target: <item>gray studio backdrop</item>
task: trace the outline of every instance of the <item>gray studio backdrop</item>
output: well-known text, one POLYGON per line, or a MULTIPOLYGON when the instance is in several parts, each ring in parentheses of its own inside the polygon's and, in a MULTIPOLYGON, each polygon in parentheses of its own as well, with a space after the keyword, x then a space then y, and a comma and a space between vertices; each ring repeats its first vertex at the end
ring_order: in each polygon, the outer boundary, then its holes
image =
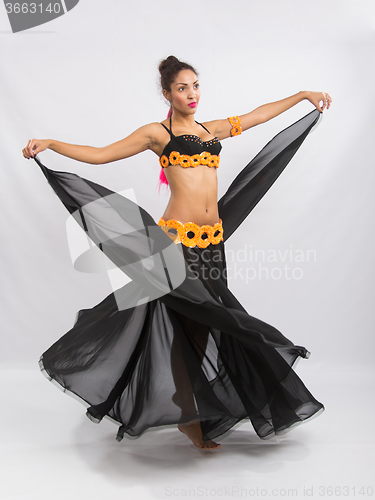
MULTIPOLYGON (((30 138, 50 138, 75 144, 101 146, 120 140, 145 123, 164 120, 168 109, 159 91, 157 66, 161 59, 172 54, 196 67, 200 75, 202 98, 195 118, 201 122, 247 112, 265 103, 278 100, 302 90, 328 91, 334 102, 270 191, 227 243, 229 286, 249 313, 275 326, 296 344, 305 346, 313 353, 307 364, 317 370, 371 364, 374 345, 373 326, 374 237, 373 224, 375 179, 373 145, 374 88, 372 2, 320 0, 308 3, 295 0, 276 2, 192 0, 186 4, 168 0, 130 2, 82 0, 70 12, 46 24, 18 33, 11 33, 5 9, 0 8, 1 77, 0 81, 1 119, 1 297, 1 368, 35 367, 41 353, 71 328, 78 310, 93 307, 113 290, 107 273, 81 273, 73 268, 66 230, 68 212, 51 189, 35 161, 23 159, 22 149, 30 138)), ((133 190, 137 201, 158 221, 166 206, 169 197, 163 189, 159 197, 156 189, 160 168, 157 157, 149 151, 132 158, 100 166, 81 163, 47 150, 38 156, 49 169, 74 172, 116 191, 133 190)), ((219 198, 247 162, 278 132, 315 108, 306 100, 272 121, 224 141, 219 171, 219 198)))

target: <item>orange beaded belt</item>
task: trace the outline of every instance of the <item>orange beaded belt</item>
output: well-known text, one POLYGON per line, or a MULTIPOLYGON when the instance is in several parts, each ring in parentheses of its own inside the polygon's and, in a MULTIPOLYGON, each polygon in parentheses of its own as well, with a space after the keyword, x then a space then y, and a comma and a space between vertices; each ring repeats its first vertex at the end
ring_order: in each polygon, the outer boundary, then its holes
POLYGON ((223 240, 223 232, 222 221, 220 218, 218 223, 212 226, 207 224, 200 226, 192 222, 182 223, 175 219, 170 219, 166 221, 162 216, 157 224, 166 232, 166 234, 173 239, 176 244, 181 243, 189 247, 193 247, 197 246, 201 248, 205 248, 210 244, 217 244, 223 240), (203 239, 202 237, 206 235, 203 239))

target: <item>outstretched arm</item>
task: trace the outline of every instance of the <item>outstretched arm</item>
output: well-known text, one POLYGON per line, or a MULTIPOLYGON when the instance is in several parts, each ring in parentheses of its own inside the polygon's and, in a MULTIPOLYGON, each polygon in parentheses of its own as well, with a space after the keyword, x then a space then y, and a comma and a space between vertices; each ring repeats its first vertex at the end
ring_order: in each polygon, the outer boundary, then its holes
POLYGON ((156 141, 155 137, 159 131, 158 124, 152 123, 141 127, 128 136, 121 140, 103 147, 96 147, 71 144, 49 139, 42 140, 34 139, 30 140, 27 145, 23 150, 23 154, 25 158, 31 158, 40 152, 46 149, 50 149, 60 154, 82 162, 93 164, 103 164, 130 157, 148 149, 152 149, 156 141))
MULTIPOLYGON (((310 101, 321 113, 327 107, 328 110, 332 101, 329 95, 322 92, 301 91, 296 94, 281 100, 263 105, 246 114, 240 116, 242 130, 244 131, 259 124, 266 122, 284 112, 303 100, 306 99, 310 101), (321 100, 324 104, 321 108, 320 104, 321 100)), ((223 119, 204 123, 210 131, 221 140, 230 137, 231 125, 227 119, 223 119)))

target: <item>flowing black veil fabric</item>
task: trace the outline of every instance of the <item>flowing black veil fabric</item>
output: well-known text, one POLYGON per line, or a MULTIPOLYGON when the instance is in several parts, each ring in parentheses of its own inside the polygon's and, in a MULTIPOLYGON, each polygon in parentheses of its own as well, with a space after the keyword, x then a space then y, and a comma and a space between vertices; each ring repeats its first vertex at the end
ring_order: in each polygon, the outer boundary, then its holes
POLYGON ((96 423, 106 416, 121 424, 116 438, 138 437, 149 428, 187 422, 198 417, 201 423, 203 439, 212 439, 224 433, 241 420, 249 418, 259 438, 267 438, 280 433, 324 410, 324 405, 315 399, 292 369, 297 358, 306 358, 310 355, 305 347, 295 345, 271 325, 249 315, 229 289, 226 275, 225 242, 240 225, 280 175, 312 129, 321 120, 321 114, 314 110, 278 134, 246 165, 218 202, 219 214, 223 224, 223 241, 204 249, 175 244, 146 210, 131 200, 98 184, 72 173, 53 171, 34 158, 50 185, 72 216, 113 265, 125 273, 132 281, 111 294, 93 308, 79 310, 74 326, 40 357, 40 367, 48 377, 86 403, 88 417, 96 423))

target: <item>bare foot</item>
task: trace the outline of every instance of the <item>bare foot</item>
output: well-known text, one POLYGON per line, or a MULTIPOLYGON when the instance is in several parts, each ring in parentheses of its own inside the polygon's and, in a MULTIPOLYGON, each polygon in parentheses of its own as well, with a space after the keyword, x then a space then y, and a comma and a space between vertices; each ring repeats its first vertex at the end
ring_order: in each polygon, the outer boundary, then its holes
POLYGON ((204 441, 202 439, 202 432, 200 423, 199 421, 192 424, 186 425, 178 425, 178 429, 189 437, 195 446, 201 449, 217 449, 221 447, 221 444, 215 442, 209 439, 204 441))

